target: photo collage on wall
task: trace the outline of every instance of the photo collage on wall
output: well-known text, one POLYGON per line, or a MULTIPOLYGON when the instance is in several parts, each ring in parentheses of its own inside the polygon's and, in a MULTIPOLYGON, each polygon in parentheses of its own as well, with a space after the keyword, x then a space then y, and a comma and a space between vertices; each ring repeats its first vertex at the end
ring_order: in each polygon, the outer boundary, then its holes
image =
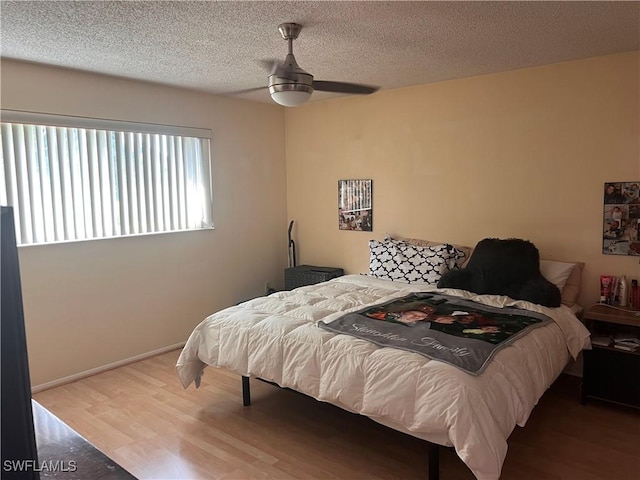
POLYGON ((338 208, 339 230, 365 231, 372 231, 372 180, 356 179, 354 180, 339 180, 338 185, 338 208))
POLYGON ((609 182, 604 184, 603 245, 603 253, 615 255, 631 255, 640 256, 640 181, 632 181, 630 182, 609 182))

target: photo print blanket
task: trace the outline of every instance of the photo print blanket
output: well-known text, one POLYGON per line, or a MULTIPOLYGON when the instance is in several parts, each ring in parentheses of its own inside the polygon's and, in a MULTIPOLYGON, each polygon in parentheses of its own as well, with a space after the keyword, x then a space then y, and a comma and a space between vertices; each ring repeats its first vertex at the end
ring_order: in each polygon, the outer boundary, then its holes
POLYGON ((433 293, 415 293, 389 302, 349 313, 329 323, 319 322, 321 328, 337 333, 346 334, 370 341, 380 346, 397 348, 418 353, 432 359, 438 360, 459 368, 473 375, 480 375, 497 352, 533 329, 553 322, 550 318, 540 313, 509 307, 498 308, 448 295, 433 293))

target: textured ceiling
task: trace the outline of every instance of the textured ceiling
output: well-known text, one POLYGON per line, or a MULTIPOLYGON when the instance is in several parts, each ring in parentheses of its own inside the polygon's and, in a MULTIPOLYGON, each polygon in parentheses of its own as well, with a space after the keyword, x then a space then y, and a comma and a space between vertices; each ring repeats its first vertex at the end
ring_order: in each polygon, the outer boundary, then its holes
MULTIPOLYGON (((203 1, 199 2, 183 1, 2 1, 0 5, 0 54, 4 57, 172 85, 221 94, 266 85, 268 76, 258 60, 284 58, 288 47, 276 29, 278 24, 292 21, 304 25, 299 39, 294 42, 294 52, 299 64, 318 80, 335 80, 375 85, 389 89, 640 49, 640 2, 462 2, 369 2, 203 1)), ((242 96, 253 100, 270 101, 264 90, 242 96)), ((334 94, 315 92, 313 98, 325 98, 334 94)))

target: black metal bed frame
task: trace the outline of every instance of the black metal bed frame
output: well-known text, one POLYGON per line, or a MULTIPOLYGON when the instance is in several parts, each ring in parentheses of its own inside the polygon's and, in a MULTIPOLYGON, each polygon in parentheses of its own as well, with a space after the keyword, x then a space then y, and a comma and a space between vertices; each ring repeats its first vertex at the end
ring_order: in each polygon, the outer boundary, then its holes
MULTIPOLYGON (((428 480, 439 480, 439 467, 440 445, 424 440, 428 446, 428 480)), ((243 405, 246 407, 251 405, 250 380, 250 376, 242 376, 242 391, 243 405)), ((260 380, 273 385, 280 387, 276 384, 262 379, 258 379, 260 380)))

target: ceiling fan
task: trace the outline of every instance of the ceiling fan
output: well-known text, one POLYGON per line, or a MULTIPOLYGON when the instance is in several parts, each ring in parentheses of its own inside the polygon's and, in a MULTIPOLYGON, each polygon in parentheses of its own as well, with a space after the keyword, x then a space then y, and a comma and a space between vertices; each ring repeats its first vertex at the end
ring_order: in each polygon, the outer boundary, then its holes
POLYGON ((270 73, 268 80, 268 87, 261 87, 244 91, 239 93, 267 88, 273 100, 278 104, 289 107, 301 105, 309 99, 314 90, 338 93, 357 94, 370 94, 378 91, 378 87, 342 82, 315 80, 313 76, 299 67, 293 54, 293 42, 298 36, 303 27, 297 23, 283 23, 278 26, 279 32, 288 43, 288 53, 284 62, 270 61, 262 62, 270 73))

